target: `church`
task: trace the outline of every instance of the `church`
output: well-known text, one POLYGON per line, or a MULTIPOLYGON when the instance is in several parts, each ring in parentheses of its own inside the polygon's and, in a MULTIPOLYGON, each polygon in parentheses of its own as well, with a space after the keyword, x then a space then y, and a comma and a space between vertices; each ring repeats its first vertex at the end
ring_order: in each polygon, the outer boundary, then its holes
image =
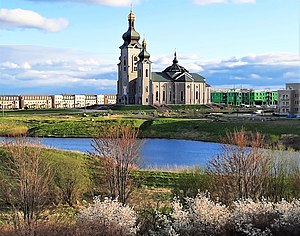
POLYGON ((192 105, 197 104, 206 104, 210 103, 210 85, 206 84, 206 79, 197 73, 191 73, 186 69, 178 64, 177 56, 175 51, 173 61, 171 65, 161 72, 152 72, 150 57, 150 55, 147 51, 147 44, 145 38, 142 42, 142 44, 139 43, 140 37, 134 26, 135 20, 135 16, 131 9, 129 16, 128 17, 128 30, 122 36, 124 42, 122 46, 120 46, 121 54, 119 58, 118 71, 117 94, 117 104, 124 104, 157 105, 158 106, 172 104, 192 105))

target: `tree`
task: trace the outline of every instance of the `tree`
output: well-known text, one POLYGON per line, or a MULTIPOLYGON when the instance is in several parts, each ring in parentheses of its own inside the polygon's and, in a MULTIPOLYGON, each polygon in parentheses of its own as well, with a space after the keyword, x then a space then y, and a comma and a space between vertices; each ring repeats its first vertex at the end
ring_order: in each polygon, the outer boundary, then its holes
POLYGON ((236 199, 247 198, 257 199, 262 196, 267 185, 270 172, 271 157, 262 149, 264 146, 264 135, 257 133, 247 133, 243 127, 241 130, 226 133, 225 144, 222 146, 223 152, 209 162, 208 169, 208 173, 212 175, 215 181, 214 182, 216 192, 219 197, 226 202, 229 202, 236 199))
POLYGON ((39 214, 47 202, 47 196, 49 192, 49 187, 53 177, 53 172, 50 164, 44 161, 40 158, 42 150, 42 145, 27 141, 29 140, 21 136, 21 138, 17 138, 12 142, 7 142, 2 145, 6 151, 5 155, 2 154, 1 160, 3 163, 1 170, 1 187, 6 190, 1 192, 2 198, 5 199, 14 211, 14 223, 17 230, 24 225, 29 235, 33 234, 34 225, 37 221, 39 214), (22 212, 23 220, 19 219, 19 212, 22 212))
POLYGON ((126 126, 121 128, 117 127, 113 127, 109 128, 106 132, 101 132, 98 137, 94 138, 91 144, 95 152, 90 154, 97 158, 101 159, 100 163, 103 169, 104 176, 106 184, 108 185, 111 197, 116 198, 118 197, 119 201, 125 204, 132 190, 132 182, 130 179, 130 174, 132 170, 138 166, 139 162, 139 152, 142 145, 143 141, 138 139, 138 130, 126 126))
POLYGON ((71 157, 64 155, 54 161, 55 170, 56 170, 55 174, 54 179, 56 185, 60 191, 60 195, 63 201, 67 203, 69 206, 73 206, 76 202, 88 188, 90 181, 87 169, 86 160, 80 157, 74 155, 71 157))

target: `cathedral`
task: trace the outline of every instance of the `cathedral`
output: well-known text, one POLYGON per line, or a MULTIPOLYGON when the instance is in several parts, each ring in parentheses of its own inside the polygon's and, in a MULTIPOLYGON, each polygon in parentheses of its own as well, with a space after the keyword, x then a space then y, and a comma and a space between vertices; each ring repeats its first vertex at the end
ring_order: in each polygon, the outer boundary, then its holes
POLYGON ((210 103, 210 87, 206 82, 205 78, 196 73, 191 73, 186 69, 178 64, 177 56, 175 52, 173 61, 171 65, 161 72, 152 72, 150 56, 146 49, 147 45, 145 38, 140 45, 139 43, 140 37, 134 26, 135 20, 135 16, 131 9, 129 16, 128 17, 128 30, 122 36, 124 42, 122 46, 120 46, 121 52, 120 61, 118 65, 117 99, 117 104, 129 104, 152 105, 158 106, 172 104, 181 104, 185 105, 204 104, 210 103))

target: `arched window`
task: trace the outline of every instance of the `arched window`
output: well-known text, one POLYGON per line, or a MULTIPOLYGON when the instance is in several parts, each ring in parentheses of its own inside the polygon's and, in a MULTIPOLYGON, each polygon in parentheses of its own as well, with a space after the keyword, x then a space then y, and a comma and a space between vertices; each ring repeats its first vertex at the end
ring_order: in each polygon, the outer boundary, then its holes
POLYGON ((159 93, 160 92, 156 91, 156 101, 159 101, 159 93))

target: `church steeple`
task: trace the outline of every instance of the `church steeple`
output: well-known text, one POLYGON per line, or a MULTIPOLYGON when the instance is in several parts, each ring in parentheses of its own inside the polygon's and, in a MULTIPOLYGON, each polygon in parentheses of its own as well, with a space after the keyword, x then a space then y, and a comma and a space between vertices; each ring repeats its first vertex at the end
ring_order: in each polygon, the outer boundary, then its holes
POLYGON ((144 59, 148 59, 150 58, 150 54, 148 53, 146 49, 147 43, 144 37, 142 44, 143 49, 142 50, 139 54, 140 61, 143 61, 144 59))
POLYGON ((178 62, 176 50, 175 50, 173 62, 173 64, 178 64, 178 62))
POLYGON ((127 32, 124 33, 122 37, 124 41, 125 44, 127 45, 134 41, 138 42, 140 38, 140 36, 138 32, 136 32, 134 26, 135 16, 131 8, 129 15, 128 16, 128 28, 127 32))

